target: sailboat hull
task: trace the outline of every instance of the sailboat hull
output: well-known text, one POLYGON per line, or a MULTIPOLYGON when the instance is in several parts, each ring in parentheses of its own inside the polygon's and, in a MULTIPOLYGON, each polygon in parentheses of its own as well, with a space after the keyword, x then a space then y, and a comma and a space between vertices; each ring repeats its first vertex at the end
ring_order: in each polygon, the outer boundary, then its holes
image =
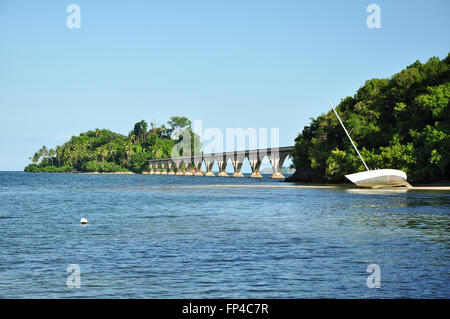
POLYGON ((407 177, 405 172, 399 170, 391 169, 377 169, 346 175, 345 175, 349 180, 358 186, 363 187, 375 188, 380 187, 387 187, 402 186, 406 185, 406 181, 407 177))

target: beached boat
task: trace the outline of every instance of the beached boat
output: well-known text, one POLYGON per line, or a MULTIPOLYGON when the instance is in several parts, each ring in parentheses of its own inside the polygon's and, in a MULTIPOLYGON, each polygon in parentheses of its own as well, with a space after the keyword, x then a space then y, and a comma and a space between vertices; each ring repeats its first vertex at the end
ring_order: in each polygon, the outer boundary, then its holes
POLYGON ((406 173, 400 170, 392 169, 376 169, 374 170, 365 171, 347 175, 344 176, 358 186, 363 187, 372 187, 370 188, 379 187, 406 186, 406 180, 407 178, 406 173))
POLYGON ((366 187, 375 188, 384 187, 405 186, 409 188, 412 186, 406 181, 407 177, 406 173, 400 170, 394 169, 378 169, 370 170, 362 157, 339 116, 330 99, 328 99, 330 105, 337 117, 346 134, 364 165, 366 169, 366 171, 345 175, 345 177, 358 186, 362 187, 366 187))

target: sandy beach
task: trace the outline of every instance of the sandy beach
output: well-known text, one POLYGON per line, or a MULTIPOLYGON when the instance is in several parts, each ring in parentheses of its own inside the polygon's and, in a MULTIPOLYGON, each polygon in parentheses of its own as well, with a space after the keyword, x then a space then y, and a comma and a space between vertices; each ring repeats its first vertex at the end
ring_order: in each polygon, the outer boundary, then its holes
MULTIPOLYGON (((186 188, 301 188, 324 189, 350 189, 382 191, 390 190, 395 191, 413 191, 418 190, 441 191, 450 191, 450 186, 420 186, 411 188, 401 187, 380 188, 376 189, 368 188, 362 188, 356 187, 349 185, 348 186, 344 185, 244 185, 235 184, 231 185, 192 185, 180 186, 186 188)), ((174 187, 179 187, 178 185, 174 187)))
MULTIPOLYGON (((137 174, 133 172, 78 172, 76 173, 83 174, 100 174, 109 175, 107 174, 111 175, 116 174, 122 175, 127 174, 137 174)), ((75 173, 74 171, 73 173, 75 173)))

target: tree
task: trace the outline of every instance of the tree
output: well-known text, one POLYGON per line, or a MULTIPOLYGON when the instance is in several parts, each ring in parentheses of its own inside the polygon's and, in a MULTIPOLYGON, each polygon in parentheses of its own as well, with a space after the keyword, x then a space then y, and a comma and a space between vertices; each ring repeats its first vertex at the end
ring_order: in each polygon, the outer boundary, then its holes
POLYGON ((169 127, 170 132, 172 132, 176 129, 180 128, 191 128, 191 122, 188 118, 180 116, 172 116, 168 122, 166 123, 168 124, 170 128, 169 127))
POLYGON ((50 149, 48 152, 48 154, 50 158, 51 162, 52 167, 53 165, 53 160, 55 153, 54 149, 50 149))
POLYGON ((148 126, 145 120, 141 120, 141 121, 136 123, 133 130, 133 134, 136 136, 138 141, 140 142, 146 138, 147 134, 147 128, 148 126))
POLYGON ((39 151, 39 155, 42 157, 47 157, 48 155, 48 151, 46 146, 44 145, 39 151))
POLYGON ((62 147, 61 146, 57 146, 56 149, 56 157, 58 162, 58 166, 61 166, 62 149, 62 147))
POLYGON ((105 146, 101 146, 98 150, 98 154, 101 158, 103 163, 105 162, 105 159, 108 155, 108 150, 105 146))
POLYGON ((134 151, 134 147, 132 143, 128 141, 125 146, 125 151, 127 158, 127 160, 133 155, 134 151))
POLYGON ((138 143, 138 139, 136 135, 133 133, 131 133, 129 138, 133 144, 137 144, 138 143))
MULTIPOLYGON (((450 179, 450 80, 449 55, 443 61, 433 56, 424 65, 418 61, 388 79, 373 79, 366 81, 353 97, 347 97, 340 102, 336 109, 340 114, 345 126, 350 130, 352 138, 357 145, 370 168, 396 168, 407 172, 408 179, 413 182, 426 182, 450 179)), ((310 125, 305 127, 296 139, 293 161, 297 171, 292 179, 338 182, 345 181, 344 175, 364 169, 331 109, 327 114, 323 114, 312 120, 310 125)))
POLYGON ((30 157, 31 160, 33 164, 37 164, 39 161, 40 157, 38 153, 34 153, 33 157, 30 157))

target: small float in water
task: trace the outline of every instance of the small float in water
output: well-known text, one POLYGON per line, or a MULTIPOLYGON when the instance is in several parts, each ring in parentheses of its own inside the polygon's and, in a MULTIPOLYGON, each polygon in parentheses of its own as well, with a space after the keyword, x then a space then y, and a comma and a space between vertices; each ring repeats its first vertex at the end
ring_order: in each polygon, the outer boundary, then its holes
POLYGON ((387 187, 406 186, 408 189, 413 187, 406 181, 407 177, 406 173, 400 170, 394 169, 380 169, 370 170, 362 157, 339 116, 330 99, 327 99, 330 105, 337 117, 346 134, 364 165, 366 169, 366 171, 345 175, 346 178, 356 185, 361 187, 378 188, 383 187, 387 187))

